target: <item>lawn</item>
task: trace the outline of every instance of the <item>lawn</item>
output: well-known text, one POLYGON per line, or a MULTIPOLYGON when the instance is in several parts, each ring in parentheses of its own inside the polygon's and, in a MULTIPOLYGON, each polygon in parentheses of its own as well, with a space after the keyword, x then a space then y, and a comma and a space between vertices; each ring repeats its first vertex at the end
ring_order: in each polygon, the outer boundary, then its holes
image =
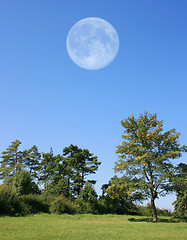
POLYGON ((169 240, 174 239, 185 240, 187 235, 186 236, 187 223, 174 223, 169 218, 161 219, 162 222, 154 223, 149 222, 148 218, 133 216, 102 215, 101 215, 53 215, 41 214, 43 215, 38 215, 23 217, 0 217, 0 240, 20 240, 29 239, 35 240, 39 239, 46 240, 72 240, 97 240, 110 239, 123 240, 127 239, 132 240, 151 240, 167 239, 169 240))

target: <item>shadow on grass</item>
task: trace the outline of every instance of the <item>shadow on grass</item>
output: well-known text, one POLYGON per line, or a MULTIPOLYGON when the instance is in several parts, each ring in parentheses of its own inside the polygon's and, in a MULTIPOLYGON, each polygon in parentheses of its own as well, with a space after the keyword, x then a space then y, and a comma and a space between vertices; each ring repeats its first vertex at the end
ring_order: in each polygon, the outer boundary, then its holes
MULTIPOLYGON (((158 218, 157 222, 170 223, 174 223, 187 222, 187 219, 185 218, 180 219, 170 218, 158 218)), ((146 217, 148 218, 129 218, 128 220, 131 222, 152 222, 152 218, 150 217, 146 217)))

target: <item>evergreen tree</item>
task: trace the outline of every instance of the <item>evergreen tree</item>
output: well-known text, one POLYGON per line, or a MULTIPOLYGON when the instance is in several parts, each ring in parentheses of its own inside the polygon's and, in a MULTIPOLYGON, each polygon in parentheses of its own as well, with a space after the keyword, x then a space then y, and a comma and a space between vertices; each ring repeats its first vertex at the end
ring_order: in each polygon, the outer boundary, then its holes
POLYGON ((28 150, 26 150, 23 152, 24 158, 24 163, 28 171, 30 172, 31 176, 32 177, 36 179, 40 176, 38 176, 39 167, 41 159, 41 153, 38 152, 38 148, 34 145, 28 150))
POLYGON ((39 180, 43 183, 45 188, 47 189, 48 186, 52 183, 53 183, 53 179, 55 172, 56 165, 55 164, 55 157, 54 157, 52 148, 51 148, 49 153, 42 153, 42 159, 40 165, 40 176, 39 180))
MULTIPOLYGON (((75 145, 70 144, 70 146, 63 149, 63 154, 66 158, 66 162, 68 162, 68 164, 71 170, 71 173, 70 178, 73 183, 73 191, 78 197, 80 194, 80 192, 83 187, 85 183, 85 179, 87 175, 95 173, 101 163, 102 162, 98 162, 98 158, 91 153, 90 153, 88 149, 83 149, 79 148, 75 145)), ((90 182, 95 183, 95 181, 93 180, 89 180, 90 182)))
POLYGON ((14 140, 16 141, 11 142, 11 145, 6 149, 7 150, 2 152, 2 157, 1 155, 2 160, 0 161, 1 165, 0 170, 0 179, 7 183, 12 182, 12 181, 14 174, 21 170, 24 167, 23 162, 23 152, 19 150, 19 147, 21 143, 19 140, 14 140))
MULTIPOLYGON (((41 162, 40 167, 40 180, 44 185, 46 190, 52 193, 58 194, 62 194, 68 198, 73 198, 79 196, 80 192, 84 185, 85 181, 85 177, 89 174, 95 173, 98 167, 101 163, 97 161, 97 157, 93 156, 87 149, 83 149, 79 148, 75 145, 71 145, 63 149, 63 155, 57 154, 59 155, 54 156, 51 148, 50 153, 43 153, 41 162)), ((91 183, 95 181, 90 180, 91 183)))

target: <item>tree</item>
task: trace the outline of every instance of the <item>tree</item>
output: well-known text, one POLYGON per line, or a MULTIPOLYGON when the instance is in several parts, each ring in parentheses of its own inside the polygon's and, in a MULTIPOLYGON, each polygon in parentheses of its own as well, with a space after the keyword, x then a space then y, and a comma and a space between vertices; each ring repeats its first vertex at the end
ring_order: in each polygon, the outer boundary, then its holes
POLYGON ((144 199, 151 198, 151 203, 153 214, 153 221, 157 222, 157 213, 155 203, 155 199, 161 196, 165 196, 172 188, 171 179, 174 173, 174 167, 170 160, 181 157, 181 153, 187 151, 187 145, 180 146, 179 141, 179 137, 180 133, 173 129, 163 132, 163 122, 157 120, 157 114, 149 114, 146 112, 140 115, 136 120, 133 114, 128 118, 121 121, 121 125, 125 128, 124 134, 122 136, 123 140, 121 145, 117 146, 117 153, 119 157, 118 161, 115 164, 115 172, 124 172, 126 176, 132 180, 129 185, 131 192, 141 193, 144 199))
POLYGON ((45 190, 49 190, 50 186, 54 186, 54 181, 56 174, 60 175, 57 172, 57 168, 56 170, 57 166, 55 156, 54 156, 52 148, 51 148, 49 153, 43 153, 42 155, 42 159, 40 165, 40 176, 39 180, 44 184, 45 190))
POLYGON ((36 145, 33 145, 29 150, 25 150, 23 153, 24 157, 24 163, 27 169, 30 173, 32 178, 38 178, 39 164, 40 166, 41 157, 41 153, 38 152, 38 147, 37 149, 36 145))
POLYGON ((94 188, 92 183, 88 182, 86 182, 84 187, 81 190, 80 194, 80 198, 81 198, 86 202, 95 203, 97 199, 97 197, 98 197, 96 192, 94 188))
POLYGON ((108 183, 109 184, 104 184, 102 187, 103 193, 101 197, 99 198, 105 200, 105 202, 108 207, 108 211, 112 213, 123 214, 128 214, 133 213, 131 212, 135 210, 135 204, 134 206, 133 201, 139 199, 139 196, 136 195, 136 196, 130 194, 129 189, 129 181, 131 180, 124 176, 122 177, 117 177, 116 175, 110 179, 108 183))
POLYGON ((187 216, 187 164, 181 163, 176 167, 174 178, 173 176, 173 181, 174 189, 177 194, 177 200, 174 202, 175 214, 180 217, 184 217, 187 216))
POLYGON ((0 161, 1 165, 0 170, 0 179, 4 180, 6 182, 12 182, 13 177, 15 173, 16 173, 22 169, 24 165, 23 164, 23 152, 18 150, 19 147, 21 143, 19 140, 17 140, 10 143, 12 144, 6 149, 7 150, 2 152, 2 157, 1 155, 2 160, 0 161))
POLYGON ((131 179, 125 176, 119 177, 118 177, 115 175, 114 177, 110 179, 108 186, 106 190, 106 194, 111 198, 116 200, 122 203, 123 204, 127 204, 125 203, 130 202, 140 200, 143 198, 141 193, 136 192, 132 194, 131 189, 131 183, 130 185, 131 179))
MULTIPOLYGON (((102 162, 98 162, 98 158, 91 153, 90 153, 88 149, 83 149, 79 148, 75 145, 70 144, 70 146, 63 149, 63 156, 66 157, 67 167, 69 166, 69 174, 70 178, 73 183, 73 191, 78 197, 80 193, 80 192, 84 185, 86 176, 90 174, 94 174, 98 168, 98 167, 101 163, 102 162)), ((88 180, 92 183, 94 183, 97 181, 92 180, 88 180)))
POLYGON ((30 172, 26 172, 26 171, 22 169, 14 175, 12 187, 13 192, 14 192, 19 195, 28 194, 39 193, 39 190, 37 186, 32 180, 30 172))

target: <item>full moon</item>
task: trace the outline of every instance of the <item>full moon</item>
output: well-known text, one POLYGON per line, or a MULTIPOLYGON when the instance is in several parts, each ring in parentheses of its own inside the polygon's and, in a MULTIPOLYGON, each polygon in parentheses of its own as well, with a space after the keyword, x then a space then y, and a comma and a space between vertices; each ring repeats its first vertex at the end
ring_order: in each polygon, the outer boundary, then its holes
POLYGON ((103 68, 112 62, 116 56, 118 52, 119 46, 119 40, 117 32, 111 24, 105 20, 100 18, 94 17, 90 17, 81 20, 74 24, 70 30, 67 37, 67 50, 70 57, 74 63, 81 67, 85 69, 92 70, 97 70, 103 68))

